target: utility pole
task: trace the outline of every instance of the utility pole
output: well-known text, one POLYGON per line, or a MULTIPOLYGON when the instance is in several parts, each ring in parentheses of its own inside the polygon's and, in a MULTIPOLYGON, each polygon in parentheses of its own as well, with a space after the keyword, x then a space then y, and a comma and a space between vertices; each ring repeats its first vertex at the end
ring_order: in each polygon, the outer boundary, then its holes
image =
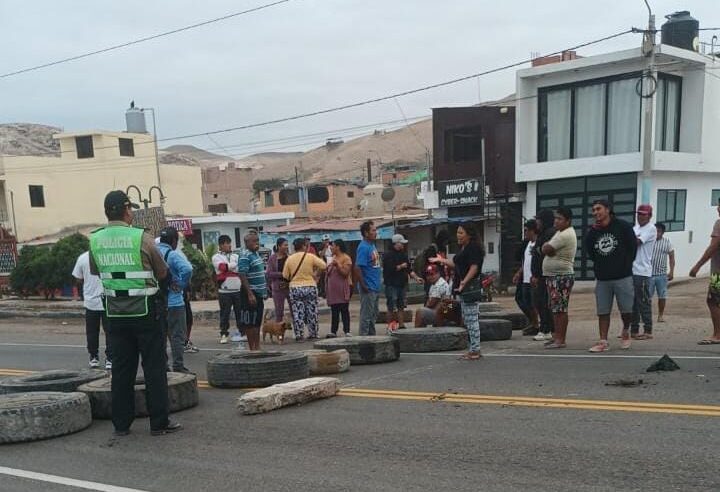
POLYGON ((641 183, 641 203, 645 204, 649 204, 651 200, 653 143, 654 111, 655 96, 657 88, 657 72, 655 64, 655 53, 656 49, 655 38, 656 32, 655 21, 655 17, 647 1, 648 0, 644 0, 649 13, 647 30, 645 31, 643 39, 642 51, 648 60, 647 67, 647 71, 644 80, 649 84, 647 91, 641 89, 641 96, 645 104, 644 112, 642 156, 643 168, 641 183))
POLYGON ((152 113, 153 123, 153 138, 155 158, 157 185, 158 187, 162 187, 161 182, 159 162, 159 155, 157 141, 156 117, 156 113, 155 108, 142 108, 141 111, 149 111, 152 113))

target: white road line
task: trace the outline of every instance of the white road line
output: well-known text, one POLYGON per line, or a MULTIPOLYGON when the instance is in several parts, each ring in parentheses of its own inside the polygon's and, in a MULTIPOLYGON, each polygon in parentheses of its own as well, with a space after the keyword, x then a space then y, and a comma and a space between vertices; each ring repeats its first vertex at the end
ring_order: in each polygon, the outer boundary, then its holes
MULTIPOLYGON (((657 359, 664 354, 650 355, 631 355, 587 354, 561 354, 557 353, 547 354, 502 353, 484 353, 482 357, 535 358, 598 359, 618 358, 616 359, 657 359)), ((77 348, 86 349, 85 345, 69 345, 53 344, 0 342, 0 346, 17 347, 60 348, 77 348)), ((417 353, 407 353, 403 352, 401 357, 416 356, 446 356, 457 357, 463 354, 463 352, 439 352, 417 353)), ((673 359, 684 360, 720 360, 720 356, 686 356, 669 354, 673 359)), ((229 352, 234 349, 228 348, 201 348, 200 350, 204 352, 229 352)))
POLYGON ((149 492, 142 490, 110 485, 100 483, 81 480, 52 475, 5 467, 0 466, 0 474, 33 480, 78 488, 88 490, 103 492, 149 492))

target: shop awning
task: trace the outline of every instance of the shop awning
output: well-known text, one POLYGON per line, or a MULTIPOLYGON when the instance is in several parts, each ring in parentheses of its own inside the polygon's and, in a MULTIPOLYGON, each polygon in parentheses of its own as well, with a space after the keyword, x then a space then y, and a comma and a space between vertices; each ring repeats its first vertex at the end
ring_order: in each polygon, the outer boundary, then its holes
POLYGON ((398 226, 398 229, 410 228, 408 229, 451 223, 456 224, 464 222, 480 222, 492 219, 495 217, 481 216, 462 216, 460 217, 448 217, 423 219, 403 224, 398 226))

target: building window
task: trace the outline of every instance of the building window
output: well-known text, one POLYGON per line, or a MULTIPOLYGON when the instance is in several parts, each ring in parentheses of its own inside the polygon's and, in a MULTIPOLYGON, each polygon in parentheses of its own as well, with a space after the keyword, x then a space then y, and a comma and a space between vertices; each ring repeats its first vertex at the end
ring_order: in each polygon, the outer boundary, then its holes
POLYGON ((710 205, 712 206, 716 206, 720 205, 720 189, 713 189, 711 192, 711 200, 710 205))
POLYGON ((76 149, 78 159, 89 158, 94 158, 94 150, 92 136, 81 136, 79 137, 75 137, 76 149))
POLYGON ((282 189, 279 193, 279 201, 282 206, 288 205, 296 205, 300 203, 299 197, 299 193, 298 189, 282 189))
POLYGON ((307 189, 309 203, 325 203, 329 201, 329 192, 327 187, 323 186, 317 187, 311 187, 307 189))
POLYGON ((347 198, 354 198, 355 194, 354 196, 354 191, 347 191, 347 198))
POLYGON ((481 127, 477 126, 475 127, 470 127, 455 129, 446 132, 446 148, 450 154, 446 156, 447 160, 454 162, 479 161, 482 159, 482 134, 481 127))
POLYGON ((119 138, 119 151, 121 156, 125 156, 134 157, 134 143, 133 139, 129 138, 119 138))
POLYGON ((562 86, 541 89, 539 95, 538 158, 540 162, 633 152, 640 151, 640 137, 641 98, 638 92, 639 77, 635 74, 627 74, 617 77, 588 81, 562 86))
POLYGON ((272 192, 268 191, 264 192, 264 199, 265 207, 273 207, 274 205, 274 197, 272 192))
POLYGON ((44 190, 42 185, 29 185, 29 191, 30 201, 31 207, 45 207, 44 190))
POLYGON ((655 144, 655 150, 678 152, 679 148, 680 118, 681 110, 681 97, 682 79, 678 77, 661 74, 658 79, 656 98, 655 144))
POLYGON ((218 204, 208 205, 208 212, 211 213, 227 213, 228 209, 227 204, 223 203, 224 204, 218 204))
POLYGON ((666 226, 668 231, 683 231, 685 226, 686 190, 658 190, 657 209, 657 222, 663 222, 666 226))

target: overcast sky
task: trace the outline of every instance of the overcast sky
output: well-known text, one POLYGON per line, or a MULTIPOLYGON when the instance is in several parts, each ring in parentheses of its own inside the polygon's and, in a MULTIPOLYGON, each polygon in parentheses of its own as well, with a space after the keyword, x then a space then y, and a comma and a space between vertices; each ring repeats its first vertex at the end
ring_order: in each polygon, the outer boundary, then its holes
MULTIPOLYGON (((0 122, 32 122, 59 126, 69 131, 95 128, 124 130, 124 112, 133 98, 138 106, 158 108, 158 133, 160 138, 203 132, 280 118, 411 89, 527 59, 533 52, 548 53, 647 23, 647 10, 642 0, 444 0, 293 0, 275 7, 104 54, 0 80, 0 122)), ((0 0, 0 74, 93 50, 261 5, 272 0, 167 0, 79 1, 73 0, 0 0)), ((261 128, 216 135, 213 140, 236 154, 247 153, 243 143, 384 122, 403 118, 397 103, 390 101, 355 109, 261 128)), ((514 91, 514 70, 398 99, 406 117, 429 115, 431 107, 471 104, 508 95, 514 91)), ((718 0, 649 0, 661 26, 665 14, 684 9, 700 20, 701 27, 720 27, 718 0)), ((641 35, 630 35, 580 50, 583 56, 639 46, 641 35)), ((217 149, 217 145, 207 137, 183 141, 208 149, 217 149)), ((262 150, 288 150, 284 143, 275 143, 262 150)), ((713 33, 704 32, 700 38, 709 42, 713 33)))

